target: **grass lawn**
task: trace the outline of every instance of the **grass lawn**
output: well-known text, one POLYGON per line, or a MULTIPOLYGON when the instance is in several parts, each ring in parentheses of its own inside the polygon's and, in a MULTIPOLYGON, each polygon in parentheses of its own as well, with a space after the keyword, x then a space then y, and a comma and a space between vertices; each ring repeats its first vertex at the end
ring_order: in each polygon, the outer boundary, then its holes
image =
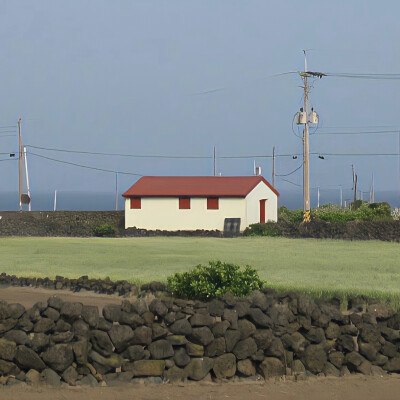
POLYGON ((123 279, 139 283, 154 280, 165 281, 168 275, 187 270, 200 263, 207 264, 209 260, 218 260, 235 263, 243 266, 247 264, 256 268, 261 278, 267 281, 269 285, 278 288, 292 288, 316 294, 347 293, 360 293, 383 298, 391 297, 400 303, 400 244, 375 241, 354 241, 247 237, 231 239, 162 237, 150 238, 18 238, 0 238, 0 272, 31 277, 37 276, 54 278, 57 274, 72 278, 84 275, 103 278, 107 276, 114 280, 123 279))

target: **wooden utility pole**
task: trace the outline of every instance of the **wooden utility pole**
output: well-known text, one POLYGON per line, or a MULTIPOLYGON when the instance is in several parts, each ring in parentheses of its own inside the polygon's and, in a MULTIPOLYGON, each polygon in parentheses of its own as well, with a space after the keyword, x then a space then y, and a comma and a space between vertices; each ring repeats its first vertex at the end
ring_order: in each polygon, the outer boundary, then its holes
POLYGON ((18 130, 19 150, 19 160, 18 158, 19 164, 18 162, 19 168, 19 210, 22 211, 22 169, 23 155, 23 151, 21 135, 21 118, 19 118, 18 121, 18 130))
POLYGON ((115 210, 118 211, 118 172, 116 172, 115 175, 115 210))
POLYGON ((308 115, 308 94, 309 90, 308 83, 308 76, 307 72, 308 70, 307 63, 306 52, 304 49, 305 63, 305 68, 303 77, 304 87, 304 111, 306 115, 306 121, 304 126, 303 135, 303 198, 303 212, 306 212, 310 210, 310 199, 309 176, 309 129, 308 122, 309 124, 308 115))

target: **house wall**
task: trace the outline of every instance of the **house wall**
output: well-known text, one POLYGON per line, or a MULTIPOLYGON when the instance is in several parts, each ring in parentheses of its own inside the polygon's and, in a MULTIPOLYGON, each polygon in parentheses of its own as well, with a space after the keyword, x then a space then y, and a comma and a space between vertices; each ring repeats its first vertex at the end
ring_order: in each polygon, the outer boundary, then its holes
POLYGON ((171 231, 182 230, 223 230, 225 218, 241 218, 241 230, 244 230, 247 225, 246 214, 246 200, 243 198, 219 198, 219 210, 207 210, 207 198, 191 198, 191 208, 187 210, 183 210, 179 209, 179 202, 178 198, 153 197, 150 198, 142 197, 141 204, 141 209, 130 209, 130 199, 126 197, 125 204, 125 228, 134 227, 152 230, 167 230, 171 231))
POLYGON ((265 222, 272 221, 276 222, 277 220, 278 197, 265 183, 261 182, 246 196, 246 207, 247 223, 248 225, 260 222, 260 203, 259 203, 261 199, 266 199, 265 206, 265 222))

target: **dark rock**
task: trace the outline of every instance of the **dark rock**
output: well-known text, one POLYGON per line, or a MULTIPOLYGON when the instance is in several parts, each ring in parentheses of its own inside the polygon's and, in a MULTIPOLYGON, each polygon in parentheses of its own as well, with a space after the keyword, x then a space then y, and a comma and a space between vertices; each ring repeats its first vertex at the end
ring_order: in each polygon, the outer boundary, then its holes
POLYGON ((273 337, 272 331, 269 329, 265 330, 257 330, 255 334, 253 334, 253 339, 255 340, 257 347, 257 349, 265 350, 266 349, 271 345, 273 337))
POLYGON ((260 362, 264 360, 265 357, 264 352, 264 351, 260 349, 261 350, 257 350, 257 352, 253 355, 251 356, 251 360, 254 361, 260 362))
POLYGON ((230 378, 234 376, 236 371, 236 359, 235 355, 231 353, 227 353, 220 356, 214 359, 213 371, 217 379, 223 379, 230 378))
POLYGON ((138 344, 147 345, 151 343, 152 339, 152 329, 146 326, 142 326, 137 328, 133 331, 133 336, 131 342, 133 344, 138 344))
POLYGON ((176 350, 175 351, 174 358, 175 364, 179 367, 184 367, 189 363, 191 359, 187 353, 185 349, 186 348, 181 347, 176 350))
POLYGON ((246 319, 242 319, 238 321, 238 329, 240 333, 240 339, 243 340, 251 336, 256 332, 256 328, 255 325, 246 319))
POLYGON ((334 365, 329 362, 327 362, 324 367, 323 372, 325 376, 331 376, 340 377, 341 375, 340 370, 334 366, 334 365))
POLYGON ((168 313, 168 308, 162 301, 162 300, 156 298, 150 303, 149 307, 149 311, 156 315, 157 315, 162 318, 168 313))
POLYGON ((232 330, 228 329, 225 334, 226 350, 228 353, 232 352, 233 349, 237 343, 240 339, 241 336, 240 331, 236 330, 232 330))
POLYGON ((362 323, 362 316, 356 313, 353 313, 349 315, 350 322, 357 327, 362 323))
POLYGON ((114 370, 117 368, 121 367, 123 361, 122 356, 114 353, 112 355, 108 357, 104 357, 95 351, 93 350, 89 352, 88 356, 89 358, 92 362, 102 366, 106 370, 114 370))
POLYGON ((155 319, 155 315, 151 312, 150 311, 146 311, 145 313, 140 316, 143 318, 144 322, 145 325, 150 326, 152 325, 155 319))
MULTIPOLYGON (((117 351, 117 352, 121 352, 125 350, 131 344, 143 344, 137 342, 132 328, 126 325, 115 325, 109 330, 108 334, 113 344, 117 351)), ((135 330, 135 333, 139 329, 146 327, 140 327, 135 330)), ((151 329, 146 328, 150 330, 150 342, 151 340, 151 329)))
POLYGON ((44 316, 54 321, 55 322, 59 319, 60 315, 59 311, 51 307, 49 307, 41 314, 44 316))
POLYGON ((377 366, 381 366, 385 365, 388 360, 388 357, 379 353, 378 352, 376 359, 373 363, 373 364, 377 366))
POLYGON ((143 299, 139 299, 132 303, 131 306, 131 312, 134 312, 138 314, 139 315, 143 315, 148 309, 146 301, 143 299))
POLYGON ((362 315, 362 319, 363 323, 374 325, 378 324, 376 318, 374 314, 366 313, 362 315))
POLYGON ((124 356, 125 357, 132 361, 141 360, 145 358, 145 354, 144 347, 139 345, 134 345, 128 347, 123 354, 124 356))
POLYGON ((214 357, 219 356, 225 353, 226 349, 225 337, 220 337, 218 338, 217 338, 209 344, 206 348, 205 355, 208 357, 214 357))
POLYGON ((85 321, 90 327, 91 328, 97 328, 99 321, 99 317, 98 308, 95 306, 91 306, 83 305, 81 314, 83 321, 85 321))
POLYGON ((25 370, 34 369, 40 372, 47 367, 42 360, 34 351, 23 345, 21 345, 16 347, 15 360, 17 364, 20 368, 25 370))
POLYGON ((314 374, 317 374, 323 371, 325 365, 327 361, 327 355, 321 343, 316 345, 310 344, 305 350, 301 357, 301 360, 305 366, 307 370, 308 370, 314 374))
POLYGON ((173 346, 178 346, 185 345, 189 342, 188 341, 185 336, 181 335, 170 335, 166 337, 166 341, 167 339, 171 344, 173 346))
POLYGON ((184 372, 186 376, 190 379, 198 381, 204 379, 213 367, 214 363, 214 360, 210 358, 205 357, 203 358, 193 358, 188 365, 184 368, 184 372))
POLYGON ((90 345, 87 339, 81 338, 79 341, 72 343, 72 348, 75 359, 78 364, 84 365, 88 362, 87 357, 90 345))
POLYGON ((49 386, 56 387, 60 387, 61 385, 61 378, 54 370, 47 368, 41 372, 40 377, 40 383, 49 386))
POLYGON ((176 321, 176 313, 174 312, 169 312, 165 315, 164 320, 164 322, 168 325, 170 325, 174 322, 176 321))
POLYGON ((99 384, 95 377, 92 375, 89 375, 85 376, 81 379, 77 381, 76 382, 76 386, 86 386, 95 387, 99 386, 99 384))
POLYGON ((357 336, 359 332, 358 328, 354 325, 342 325, 344 326, 340 326, 340 334, 342 335, 346 335, 357 336))
POLYGON ((377 356, 377 351, 375 347, 371 344, 370 343, 366 343, 360 342, 359 345, 359 353, 363 355, 367 360, 371 361, 375 361, 377 356))
POLYGON ((365 342, 370 343, 375 342, 379 342, 379 340, 381 336, 379 328, 375 325, 366 324, 362 324, 360 327, 360 338, 365 342))
POLYGON ((400 373, 400 356, 393 358, 388 361, 387 362, 383 367, 384 370, 390 372, 400 373))
POLYGON ((60 311, 63 304, 63 302, 61 298, 55 295, 50 297, 49 297, 47 302, 49 307, 50 307, 57 310, 58 311, 60 311))
POLYGON ((77 319, 79 320, 74 321, 72 325, 72 330, 75 336, 78 337, 88 337, 90 333, 90 329, 88 324, 81 319, 77 319))
POLYGON ((18 320, 10 318, 8 319, 2 320, 0 323, 0 334, 2 334, 13 329, 17 324, 18 322, 18 320))
POLYGON ((107 332, 110 330, 113 325, 112 323, 108 321, 104 318, 103 317, 99 317, 99 321, 97 327, 98 330, 101 330, 107 332))
POLYGON ((165 340, 157 340, 159 341, 152 342, 149 346, 149 350, 152 358, 157 360, 161 359, 165 359, 174 356, 174 351, 169 341, 165 340))
POLYGON ((162 292, 166 291, 167 288, 165 284, 161 282, 153 281, 152 282, 145 284, 141 285, 141 290, 144 291, 149 291, 154 293, 157 292, 162 292))
POLYGON ((273 322, 271 318, 264 313, 263 313, 261 309, 257 308, 250 308, 247 314, 252 321, 254 322, 256 326, 264 328, 272 328, 273 326, 273 322))
POLYGON ((129 371, 124 372, 116 373, 111 373, 104 375, 104 379, 107 385, 107 387, 113 387, 124 386, 130 383, 133 377, 133 372, 129 371))
POLYGON ((325 334, 323 329, 321 328, 312 327, 308 332, 306 332, 303 334, 306 339, 312 343, 318 344, 325 340, 325 334))
POLYGON ((256 369, 253 362, 251 360, 247 359, 245 360, 241 360, 237 362, 237 370, 240 374, 241 375, 248 377, 249 376, 254 376, 256 373, 256 369))
POLYGON ((116 305, 105 305, 102 312, 104 319, 110 322, 117 322, 120 320, 122 312, 121 307, 116 305))
POLYGON ((30 341, 29 345, 34 351, 39 353, 49 346, 50 342, 50 337, 47 335, 43 333, 33 333, 29 335, 30 341))
POLYGON ((282 360, 283 359, 285 354, 285 350, 282 341, 278 338, 274 337, 271 342, 270 346, 266 349, 265 350, 265 355, 281 359, 282 360))
POLYGON ((70 331, 66 331, 68 332, 58 332, 52 335, 51 336, 51 342, 56 343, 68 343, 72 341, 74 337, 74 333, 70 331))
POLYGON ((72 386, 75 386, 76 384, 77 378, 78 380, 79 375, 77 371, 73 366, 69 366, 62 374, 62 377, 65 382, 72 386))
POLYGON ((22 305, 18 303, 13 303, 8 306, 8 310, 11 319, 18 319, 23 315, 25 311, 25 307, 22 305))
POLYGON ((224 304, 222 301, 215 299, 214 299, 207 304, 207 308, 210 315, 215 316, 222 316, 224 311, 224 304))
POLYGON ((298 355, 302 354, 305 350, 309 343, 304 337, 303 335, 298 332, 296 332, 290 335, 289 334, 282 337, 282 341, 287 348, 291 349, 298 355))
POLYGON ((255 290, 248 296, 248 300, 250 303, 251 307, 259 308, 260 310, 265 311, 267 310, 272 303, 272 302, 268 301, 267 298, 265 294, 257 290, 255 290))
POLYGON ((259 366, 262 376, 266 379, 285 375, 285 368, 282 362, 277 358, 272 357, 268 357, 264 359, 264 360, 259 366))
POLYGON ((325 335, 327 339, 336 339, 339 337, 340 333, 340 326, 333 322, 330 322, 328 326, 325 331, 325 335))
POLYGON ((329 360, 336 368, 340 369, 343 364, 345 357, 343 353, 338 351, 334 351, 334 352, 329 353, 328 358, 329 360))
MULTIPOLYGON (((382 354, 388 357, 392 358, 396 356, 397 354, 397 347, 393 343, 386 341, 385 341, 384 345, 383 345, 381 350, 382 354)), ((373 361, 375 360, 371 360, 369 361, 373 361)), ((369 359, 368 356, 367 358, 369 359)), ((376 355, 376 352, 375 353, 376 355)))
POLYGON ((363 373, 364 374, 370 375, 371 373, 371 366, 369 362, 362 356, 358 353, 356 352, 352 352, 345 355, 345 362, 350 371, 363 373), (368 365, 369 367, 369 374, 368 371, 368 365))
POLYGON ((347 352, 351 352, 355 350, 356 348, 355 338, 353 336, 347 335, 341 335, 337 340, 338 348, 343 351, 347 352))
POLYGON ((0 338, 0 359, 12 361, 14 358, 16 351, 16 343, 3 338, 0 338))
POLYGON ((298 321, 300 325, 300 327, 304 328, 307 331, 312 328, 311 319, 312 318, 300 315, 298 317, 298 321))
POLYGON ((59 319, 56 323, 54 329, 55 332, 66 332, 70 330, 71 329, 71 325, 63 320, 61 319, 59 319))
POLYGON ((295 320, 295 318, 293 314, 290 310, 287 304, 273 304, 266 312, 271 318, 274 322, 275 325, 285 327, 287 326, 295 320))
POLYGON ((74 321, 80 317, 82 310, 83 306, 82 303, 74 302, 67 302, 63 303, 60 310, 60 314, 63 319, 70 323, 74 321))
POLYGON ((53 320, 49 318, 42 318, 34 325, 34 329, 33 329, 35 333, 47 333, 51 331, 55 328, 55 324, 53 320))
POLYGON ((230 307, 234 307, 236 305, 237 299, 231 294, 233 293, 225 293, 222 297, 222 299, 227 306, 230 307))
POLYGON ((367 312, 373 314, 377 320, 384 320, 388 319, 394 315, 395 315, 395 312, 392 307, 386 304, 382 303, 376 303, 367 306, 367 312))
POLYGON ((220 337, 225 335, 225 333, 230 326, 230 322, 229 322, 226 320, 225 320, 221 322, 216 322, 211 329, 212 333, 213 333, 214 337, 220 337))
MULTIPOLYGON (((225 321, 229 322, 231 329, 238 329, 238 314, 236 310, 234 309, 224 309, 224 312, 222 318, 224 322, 223 322, 219 324, 223 324, 225 321)), ((218 336, 222 336, 224 334, 222 334, 218 336)), ((223 326, 226 326, 226 322, 225 325, 223 326)))
POLYGON ((13 330, 9 331, 4 334, 4 338, 10 341, 12 341, 16 343, 18 345, 24 345, 28 343, 29 341, 27 334, 24 331, 20 330, 13 330))
POLYGON ((113 351, 113 345, 108 334, 106 332, 98 330, 93 330, 90 334, 90 342, 92 343, 94 350, 95 350, 104 356, 110 356, 113 351))
POLYGON ((399 330, 400 328, 400 311, 399 311, 390 318, 387 322, 387 326, 392 329, 397 330, 399 330))
POLYGON ((144 324, 144 321, 138 314, 134 313, 129 313, 122 311, 121 310, 121 315, 119 321, 121 324, 125 324, 130 326, 133 328, 135 328, 144 324))
POLYGON ((125 371, 129 371, 133 372, 133 376, 139 377, 142 376, 163 376, 165 365, 165 360, 141 360, 139 361, 134 361, 133 363, 123 364, 122 369, 125 371))
POLYGON ((175 366, 165 371, 164 376, 167 382, 172 382, 170 383, 178 382, 182 382, 186 377, 184 370, 184 369, 177 367, 179 366, 175 366))
POLYGON ((152 339, 155 340, 162 338, 165 338, 169 332, 167 329, 160 324, 154 323, 152 326, 152 339))
POLYGON ((192 332, 189 336, 189 340, 193 342, 194 343, 200 344, 204 346, 208 345, 210 343, 214 340, 214 337, 211 331, 208 327, 204 326, 205 327, 194 328, 193 327, 192 332))
POLYGON ((248 338, 238 342, 235 346, 233 350, 233 352, 239 361, 240 360, 245 359, 250 357, 256 353, 257 351, 257 346, 253 338, 248 338))
POLYGON ((381 326, 381 334, 385 339, 386 340, 390 342, 399 341, 400 339, 400 332, 399 330, 395 330, 388 327, 383 326, 382 328, 381 326))
POLYGON ((71 365, 74 360, 74 354, 71 346, 67 344, 57 344, 48 348, 45 352, 41 354, 41 356, 45 363, 53 369, 58 372, 64 371, 67 367, 71 365))
POLYGON ((19 374, 20 373, 20 369, 13 363, 8 361, 2 360, 0 360, 0 376, 14 375, 14 376, 19 374))
POLYGON ((201 314, 197 313, 190 317, 189 321, 192 327, 197 327, 206 326, 211 327, 213 326, 215 322, 215 318, 208 314, 201 314))
POLYGON ((186 319, 181 319, 176 321, 171 325, 169 327, 170 332, 177 335, 190 335, 192 332, 192 327, 188 320, 186 319))
POLYGON ((246 316, 248 313, 250 309, 250 304, 248 300, 247 300, 242 299, 238 300, 236 304, 235 309, 237 312, 238 318, 242 318, 246 316))
POLYGON ((201 345, 196 344, 194 343, 188 342, 186 345, 186 350, 189 356, 196 357, 202 357, 204 354, 204 347, 201 345))

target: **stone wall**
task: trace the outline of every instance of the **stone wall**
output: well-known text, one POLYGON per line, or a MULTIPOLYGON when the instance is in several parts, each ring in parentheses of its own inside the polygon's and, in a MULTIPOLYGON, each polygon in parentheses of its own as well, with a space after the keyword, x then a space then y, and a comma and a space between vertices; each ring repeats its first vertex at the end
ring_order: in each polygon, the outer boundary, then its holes
POLYGON ((17 382, 80 385, 117 385, 147 379, 154 383, 171 382, 186 380, 249 380, 287 376, 300 380, 310 375, 326 375, 341 376, 353 373, 369 375, 392 373, 400 373, 400 313, 383 304, 362 305, 353 300, 350 311, 341 312, 338 304, 333 301, 316 303, 304 295, 294 293, 280 294, 267 289, 263 292, 256 291, 244 299, 236 299, 229 295, 207 303, 163 297, 147 302, 142 297, 134 301, 123 300, 120 306, 113 305, 105 306, 100 316, 97 307, 62 301, 58 296, 50 297, 47 302, 39 302, 27 311, 21 304, 0 303, 0 381, 9 384, 17 382))

